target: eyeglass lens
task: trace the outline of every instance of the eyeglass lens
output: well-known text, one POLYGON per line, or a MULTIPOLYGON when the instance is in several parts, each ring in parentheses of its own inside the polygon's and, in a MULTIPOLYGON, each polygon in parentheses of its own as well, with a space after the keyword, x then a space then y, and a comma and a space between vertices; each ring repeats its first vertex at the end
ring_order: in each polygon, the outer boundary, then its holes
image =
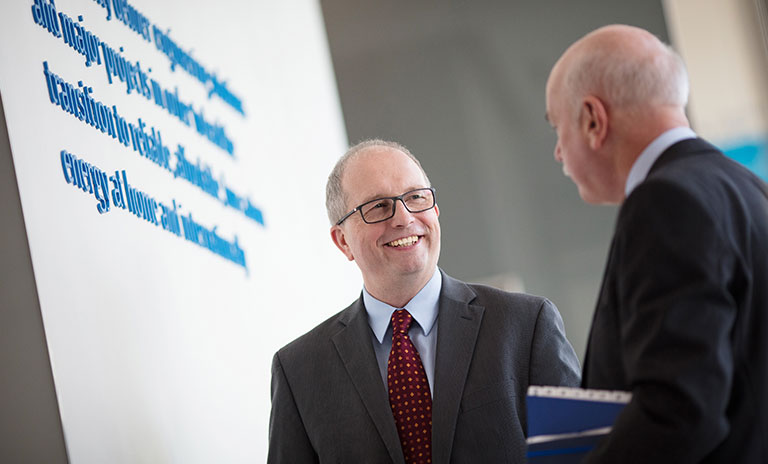
MULTIPOLYGON (((390 218, 394 216, 397 199, 386 198, 371 201, 361 206, 360 210, 365 221, 370 223, 382 221, 390 218)), ((429 189, 419 189, 404 194, 402 200, 407 210, 412 213, 422 212, 432 208, 435 202, 433 192, 429 189)))

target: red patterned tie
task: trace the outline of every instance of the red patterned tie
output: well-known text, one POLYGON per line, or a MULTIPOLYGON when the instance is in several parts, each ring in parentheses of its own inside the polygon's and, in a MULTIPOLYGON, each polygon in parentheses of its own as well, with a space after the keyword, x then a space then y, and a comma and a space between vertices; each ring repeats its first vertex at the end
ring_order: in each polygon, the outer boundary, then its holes
POLYGON ((387 371, 390 402, 405 458, 405 462, 409 464, 420 463, 431 463, 432 403, 428 381, 419 355, 408 335, 408 330, 412 322, 412 316, 407 310, 401 309, 394 312, 392 316, 393 336, 387 371))

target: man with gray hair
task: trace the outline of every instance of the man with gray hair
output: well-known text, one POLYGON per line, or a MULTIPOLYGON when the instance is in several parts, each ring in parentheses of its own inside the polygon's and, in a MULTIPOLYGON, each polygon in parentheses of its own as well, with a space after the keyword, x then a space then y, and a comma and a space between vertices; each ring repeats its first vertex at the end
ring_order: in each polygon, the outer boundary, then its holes
POLYGON ((435 192, 417 159, 405 148, 393 142, 370 140, 352 147, 338 162, 328 180, 326 200, 333 242, 349 260, 354 260, 362 273, 364 285, 360 299, 276 353, 272 370, 272 402, 268 463, 344 462, 349 463, 376 463, 521 462, 525 461, 525 396, 529 384, 578 385, 578 359, 565 337, 561 318, 553 304, 543 298, 456 281, 436 267, 440 251, 440 227, 435 192))
POLYGON ((577 186, 583 201, 621 205, 588 343, 583 372, 583 387, 632 391, 632 400, 618 417, 610 434, 587 456, 585 462, 627 463, 768 462, 768 306, 768 188, 744 167, 726 158, 718 149, 696 136, 689 126, 684 109, 688 95, 687 71, 678 55, 649 32, 631 26, 613 25, 595 30, 570 46, 552 69, 546 89, 546 115, 558 136, 554 155, 577 186))

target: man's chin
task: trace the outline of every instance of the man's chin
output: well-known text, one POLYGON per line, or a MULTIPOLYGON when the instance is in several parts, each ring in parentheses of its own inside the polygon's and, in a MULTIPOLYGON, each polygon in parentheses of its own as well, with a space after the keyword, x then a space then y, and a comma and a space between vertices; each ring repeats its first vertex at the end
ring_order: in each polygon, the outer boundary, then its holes
POLYGON ((581 199, 586 203, 593 205, 613 205, 620 204, 623 200, 623 195, 605 193, 601 194, 579 187, 578 189, 581 199))
POLYGON ((404 277, 410 277, 415 278, 427 272, 427 260, 423 259, 416 259, 414 260, 409 260, 398 264, 397 269, 398 274, 404 277))

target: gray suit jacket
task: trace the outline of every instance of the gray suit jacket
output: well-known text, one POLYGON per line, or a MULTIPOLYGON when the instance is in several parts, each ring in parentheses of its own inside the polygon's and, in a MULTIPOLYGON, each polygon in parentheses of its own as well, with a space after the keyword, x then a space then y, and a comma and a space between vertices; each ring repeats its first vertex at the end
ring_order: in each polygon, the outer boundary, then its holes
MULTIPOLYGON (((579 365, 573 349, 566 339, 561 318, 553 304, 544 298, 505 292, 489 287, 463 283, 444 274, 439 305, 432 430, 433 462, 524 462, 526 423, 525 398, 527 387, 533 384, 578 386, 579 382, 579 365)), ((272 366, 272 402, 268 463, 338 462, 351 463, 403 463, 404 459, 384 384, 375 358, 366 311, 361 298, 347 308, 277 352, 272 366)))

